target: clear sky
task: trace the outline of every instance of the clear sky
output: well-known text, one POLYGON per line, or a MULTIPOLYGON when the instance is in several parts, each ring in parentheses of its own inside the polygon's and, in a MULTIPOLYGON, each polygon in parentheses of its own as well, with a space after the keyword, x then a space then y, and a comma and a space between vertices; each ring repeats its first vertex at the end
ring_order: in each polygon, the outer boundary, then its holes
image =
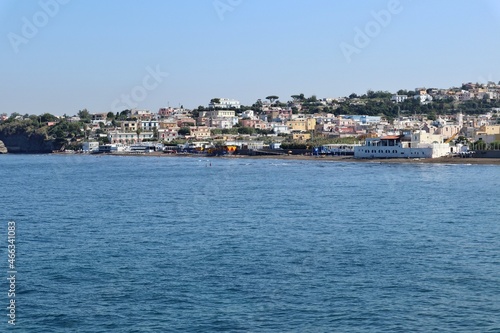
POLYGON ((0 61, 1 67, 0 94, 0 113, 40 114, 45 112, 73 115, 85 107, 91 112, 121 111, 129 106, 157 111, 158 107, 183 105, 188 108, 206 105, 212 97, 235 98, 248 105, 269 95, 277 95, 284 102, 294 94, 316 95, 320 98, 346 96, 353 92, 363 94, 367 89, 396 91, 401 88, 430 87, 448 88, 466 82, 500 81, 500 36, 500 0, 400 0, 344 1, 322 0, 298 1, 280 0, 58 0, 0 0, 0 61))

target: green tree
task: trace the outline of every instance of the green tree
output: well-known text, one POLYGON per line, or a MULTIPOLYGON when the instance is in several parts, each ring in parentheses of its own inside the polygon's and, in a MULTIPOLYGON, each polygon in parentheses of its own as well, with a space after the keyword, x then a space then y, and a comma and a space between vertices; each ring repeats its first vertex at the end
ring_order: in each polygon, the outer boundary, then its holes
POLYGON ((41 122, 45 123, 46 122, 54 122, 58 120, 59 119, 55 116, 49 113, 44 113, 44 114, 40 116, 40 118, 41 122))
POLYGON ((258 134, 266 136, 272 134, 274 134, 274 130, 272 129, 255 129, 255 132, 258 134))
POLYGON ((77 115, 78 115, 83 122, 90 123, 91 121, 91 116, 88 110, 86 109, 82 109, 84 110, 79 110, 77 115))
MULTIPOLYGON (((215 104, 213 105, 220 104, 220 98, 212 98, 210 102, 210 104, 215 104)), ((215 105, 214 108, 216 108, 215 105)))
POLYGON ((485 150, 487 146, 486 142, 485 142, 481 139, 477 141, 473 143, 472 142, 471 149, 474 150, 485 150))
POLYGON ((102 144, 109 144, 110 142, 108 137, 100 137, 98 140, 99 143, 102 144))
POLYGON ((200 110, 196 109, 194 110, 193 111, 192 109, 191 114, 193 118, 198 118, 200 113, 200 110))
POLYGON ((272 105, 274 102, 274 101, 279 99, 279 97, 275 95, 271 95, 269 96, 268 96, 264 99, 268 99, 272 105))
POLYGON ((235 127, 228 129, 227 128, 223 129, 222 130, 222 134, 229 134, 234 135, 238 134, 238 127, 235 126, 235 127))
POLYGON ((139 143, 140 139, 140 135, 142 132, 142 130, 139 126, 136 131, 137 136, 137 140, 139 143))
POLYGON ((500 150, 500 141, 495 141, 491 143, 490 144, 489 146, 491 150, 500 150))
POLYGON ((129 110, 124 110, 119 113, 116 114, 115 119, 120 120, 127 120, 131 114, 131 111, 129 110))
POLYGON ((317 96, 315 95, 313 95, 307 99, 307 102, 311 103, 315 103, 319 100, 317 100, 317 96))
POLYGON ((218 135, 222 134, 222 129, 211 129, 211 135, 218 135))
POLYGON ((179 135, 187 136, 191 134, 190 128, 188 127, 183 127, 179 129, 178 132, 179 135))
POLYGON ((263 104, 261 100, 262 99, 258 99, 252 106, 253 109, 257 111, 261 111, 262 109, 263 104))
POLYGON ((456 140, 455 139, 455 144, 469 144, 469 140, 464 136, 458 136, 456 140))
POLYGON ((11 120, 15 119, 17 117, 21 116, 21 114, 16 112, 12 112, 9 118, 11 120))
POLYGON ((238 128, 238 134, 246 134, 251 135, 255 133, 255 129, 251 127, 242 127, 238 128))

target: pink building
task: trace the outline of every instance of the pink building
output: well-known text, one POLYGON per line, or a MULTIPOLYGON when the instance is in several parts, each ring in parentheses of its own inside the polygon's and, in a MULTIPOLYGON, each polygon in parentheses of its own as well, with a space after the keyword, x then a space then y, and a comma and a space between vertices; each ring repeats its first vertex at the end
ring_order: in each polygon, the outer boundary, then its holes
POLYGON ((158 115, 161 117, 168 117, 173 114, 174 110, 174 109, 169 107, 167 108, 160 108, 158 112, 158 115))
POLYGON ((161 141, 165 141, 170 142, 178 138, 178 134, 177 130, 169 129, 159 129, 158 132, 158 136, 161 141))

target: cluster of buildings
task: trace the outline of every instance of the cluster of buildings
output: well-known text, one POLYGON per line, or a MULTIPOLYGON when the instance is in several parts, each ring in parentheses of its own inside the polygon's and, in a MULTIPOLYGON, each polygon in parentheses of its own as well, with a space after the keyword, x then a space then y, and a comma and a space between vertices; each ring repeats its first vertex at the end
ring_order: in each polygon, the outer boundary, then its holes
MULTIPOLYGON (((192 111, 179 108, 161 108, 155 113, 144 110, 131 110, 129 120, 119 121, 114 125, 102 114, 94 114, 90 125, 101 132, 95 138, 106 137, 108 142, 104 151, 130 151, 159 150, 164 146, 155 146, 152 142, 167 144, 183 142, 180 146, 186 146, 207 148, 213 146, 214 141, 224 141, 227 145, 252 147, 256 149, 271 148, 279 148, 282 141, 307 142, 311 139, 320 138, 329 139, 355 137, 366 140, 365 144, 361 143, 351 146, 351 150, 355 157, 366 158, 431 158, 467 152, 469 148, 468 142, 482 141, 488 143, 500 141, 500 126, 497 121, 500 109, 493 109, 487 114, 476 116, 459 114, 440 116, 435 120, 428 120, 424 115, 400 117, 390 122, 383 116, 351 115, 336 116, 328 113, 308 114, 294 114, 291 109, 268 105, 264 105, 259 113, 252 110, 241 111, 233 107, 208 108, 199 111, 195 117, 192 111), (229 129, 253 128, 255 132, 244 134, 229 129), (464 137, 466 141, 455 144, 457 137, 464 137), (267 146, 262 139, 264 135, 268 140, 267 146)), ((90 141, 84 145, 84 151, 99 150, 99 143, 90 141)), ((236 105, 237 101, 227 100, 236 105)))
POLYGON ((391 101, 398 103, 401 103, 405 101, 409 98, 413 98, 419 100, 423 105, 431 102, 434 100, 442 100, 451 99, 458 102, 466 102, 475 99, 500 100, 500 85, 493 82, 488 82, 487 84, 471 83, 465 83, 459 88, 440 89, 436 88, 416 88, 412 96, 401 94, 396 94, 391 97, 391 101))
MULTIPOLYGON (((352 151, 359 157, 436 157, 468 149, 470 143, 481 141, 487 144, 500 141, 499 108, 492 108, 490 112, 480 115, 464 115, 460 113, 439 116, 436 120, 430 120, 424 115, 418 115, 399 117, 390 121, 383 116, 351 115, 336 115, 328 112, 304 113, 305 97, 294 95, 292 101, 285 103, 258 100, 258 105, 252 108, 242 106, 238 100, 223 98, 213 98, 206 107, 200 107, 196 110, 169 107, 161 108, 156 112, 138 109, 126 110, 120 114, 100 113, 91 114, 84 125, 83 150, 89 152, 101 149, 105 151, 132 150, 155 150, 162 149, 160 145, 187 144, 203 147, 210 147, 216 142, 229 142, 235 146, 253 147, 279 148, 282 141, 308 143, 312 139, 333 139, 354 137, 361 141, 366 140, 365 144, 359 143, 357 149, 353 144, 352 151), (464 138, 459 146, 450 147, 450 143, 455 144, 453 140, 460 137, 464 138), (105 143, 106 147, 98 148, 105 143)), ((500 85, 490 82, 486 84, 464 83, 461 88, 439 89, 416 88, 411 94, 405 95, 401 94, 393 95, 391 99, 394 103, 403 103, 409 98, 413 98, 424 104, 440 99, 451 99, 461 102, 473 99, 498 99, 500 95, 500 85)), ((332 98, 314 99, 315 104, 327 106, 334 106, 347 100, 355 104, 358 98, 332 98)), ((78 116, 66 117, 67 122, 82 122, 78 116)))

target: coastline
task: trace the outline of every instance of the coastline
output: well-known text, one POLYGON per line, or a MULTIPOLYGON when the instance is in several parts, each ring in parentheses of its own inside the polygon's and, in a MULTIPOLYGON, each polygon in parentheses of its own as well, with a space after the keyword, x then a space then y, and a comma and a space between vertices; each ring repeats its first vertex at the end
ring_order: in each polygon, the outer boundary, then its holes
MULTIPOLYGON (((381 163, 404 164, 461 164, 468 165, 466 164, 489 165, 500 165, 500 159, 496 158, 452 158, 446 157, 422 159, 405 159, 401 158, 397 159, 357 159, 351 156, 327 156, 323 157, 311 156, 293 155, 271 156, 241 156, 241 155, 236 158, 241 158, 272 159, 295 160, 305 160, 328 161, 360 163, 381 163)), ((224 158, 235 158, 233 157, 221 157, 224 158)))
MULTIPOLYGON (((147 157, 163 157, 167 158, 172 157, 200 158, 221 159, 266 159, 289 160, 300 160, 323 161, 340 162, 363 163, 380 163, 403 164, 459 164, 466 165, 470 164, 479 165, 500 165, 500 158, 470 158, 448 157, 417 159, 406 159, 402 158, 388 159, 357 159, 352 156, 316 156, 294 155, 266 155, 254 156, 244 155, 208 156, 192 154, 167 154, 160 152, 154 152, 150 153, 139 153, 135 154, 127 153, 120 153, 98 154, 94 155, 90 154, 83 154, 90 156, 124 156, 147 157)), ((56 155, 70 155, 66 153, 52 153, 56 155)))

